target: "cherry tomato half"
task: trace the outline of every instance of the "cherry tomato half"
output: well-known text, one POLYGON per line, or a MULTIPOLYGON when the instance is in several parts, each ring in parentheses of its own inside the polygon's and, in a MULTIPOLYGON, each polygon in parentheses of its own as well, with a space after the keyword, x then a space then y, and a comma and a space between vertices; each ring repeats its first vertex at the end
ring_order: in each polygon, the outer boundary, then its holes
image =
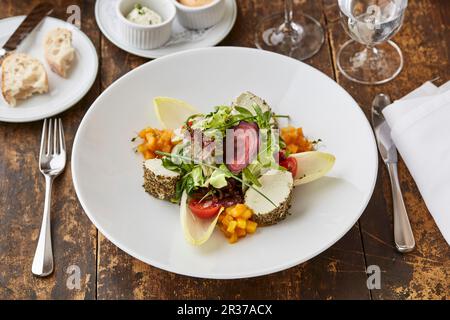
POLYGON ((216 202, 209 200, 204 201, 200 202, 199 200, 195 199, 191 199, 188 204, 191 211, 198 217, 202 219, 208 219, 213 217, 218 214, 219 211, 221 206, 216 202))
POLYGON ((280 166, 284 167, 285 168, 292 173, 293 177, 295 177, 297 172, 297 163, 296 159, 291 157, 288 157, 280 161, 280 166))

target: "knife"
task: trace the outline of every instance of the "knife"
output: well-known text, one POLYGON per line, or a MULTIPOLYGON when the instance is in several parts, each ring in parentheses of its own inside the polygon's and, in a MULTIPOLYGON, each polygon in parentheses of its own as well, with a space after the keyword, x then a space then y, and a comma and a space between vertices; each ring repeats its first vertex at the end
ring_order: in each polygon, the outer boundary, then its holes
POLYGON ((412 251, 416 245, 404 203, 398 177, 397 164, 398 160, 396 147, 391 137, 391 130, 382 113, 382 110, 391 103, 389 96, 382 94, 378 94, 373 101, 371 113, 372 115, 372 122, 374 129, 380 154, 387 167, 389 173, 391 184, 393 200, 394 228, 394 236, 396 247, 399 252, 404 253, 412 251))
POLYGON ((39 24, 43 19, 53 11, 54 7, 51 3, 41 3, 34 7, 15 31, 10 37, 0 50, 0 64, 5 57, 10 53, 16 49, 20 44, 39 24))

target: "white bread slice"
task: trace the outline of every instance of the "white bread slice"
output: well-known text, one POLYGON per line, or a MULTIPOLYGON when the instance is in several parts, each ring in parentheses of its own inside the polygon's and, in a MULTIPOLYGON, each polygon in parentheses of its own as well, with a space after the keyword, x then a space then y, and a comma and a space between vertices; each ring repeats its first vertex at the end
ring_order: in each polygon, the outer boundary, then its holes
POLYGON ((72 33, 70 30, 62 28, 57 28, 52 30, 46 35, 44 45, 45 57, 52 71, 64 78, 68 78, 67 77, 68 72, 71 67, 75 57, 75 51, 72 45, 72 33))
POLYGON ((48 78, 44 67, 40 61, 24 53, 12 53, 6 57, 2 64, 2 93, 5 99, 10 106, 15 106, 18 100, 23 100, 28 98, 34 94, 48 93, 48 78))

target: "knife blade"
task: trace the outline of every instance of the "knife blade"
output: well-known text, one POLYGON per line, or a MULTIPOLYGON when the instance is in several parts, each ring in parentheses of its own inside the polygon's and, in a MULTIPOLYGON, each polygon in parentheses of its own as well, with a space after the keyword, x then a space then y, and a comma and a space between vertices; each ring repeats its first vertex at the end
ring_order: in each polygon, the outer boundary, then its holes
POLYGON ((10 37, 7 41, 3 46, 4 52, 7 53, 15 50, 20 44, 39 24, 43 19, 53 11, 54 7, 51 3, 42 3, 37 5, 36 5, 10 37))
POLYGON ((388 95, 382 94, 378 94, 375 98, 372 104, 372 122, 378 146, 379 151, 382 158, 385 163, 397 163, 398 161, 397 150, 393 141, 391 137, 391 130, 389 126, 382 113, 382 110, 387 106, 391 104, 391 101, 388 95))

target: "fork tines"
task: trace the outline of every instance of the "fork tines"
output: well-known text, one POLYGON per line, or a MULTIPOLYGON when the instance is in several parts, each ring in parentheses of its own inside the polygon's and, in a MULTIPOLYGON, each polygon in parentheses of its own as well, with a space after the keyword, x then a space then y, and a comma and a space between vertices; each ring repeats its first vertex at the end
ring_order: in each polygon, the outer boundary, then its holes
POLYGON ((66 148, 65 144, 64 133, 61 118, 53 119, 45 119, 44 122, 42 135, 41 142, 40 157, 44 156, 55 155, 59 154, 64 153, 66 148))

